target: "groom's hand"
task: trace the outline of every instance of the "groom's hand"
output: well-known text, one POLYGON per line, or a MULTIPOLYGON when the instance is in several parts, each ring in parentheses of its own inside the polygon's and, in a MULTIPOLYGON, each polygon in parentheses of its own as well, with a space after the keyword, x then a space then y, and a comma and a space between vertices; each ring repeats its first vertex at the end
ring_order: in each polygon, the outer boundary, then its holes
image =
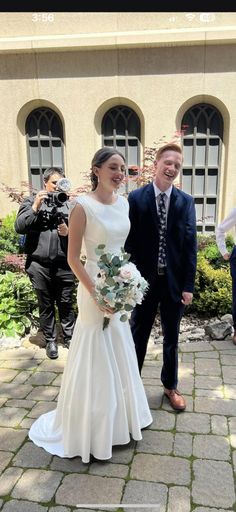
POLYGON ((188 305, 192 303, 193 295, 192 293, 188 292, 182 292, 182 298, 181 302, 185 305, 188 305))

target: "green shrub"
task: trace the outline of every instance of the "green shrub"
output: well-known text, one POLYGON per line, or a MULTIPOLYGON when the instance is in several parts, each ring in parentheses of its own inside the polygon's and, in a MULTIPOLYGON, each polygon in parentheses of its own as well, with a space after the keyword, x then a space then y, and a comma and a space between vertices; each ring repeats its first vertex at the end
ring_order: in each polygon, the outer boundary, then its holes
POLYGON ((6 271, 5 274, 0 274, 0 336, 17 336, 15 335, 24 336, 29 330, 31 325, 38 325, 38 317, 37 298, 27 275, 6 271))
POLYGON ((8 253, 13 253, 17 254, 17 253, 21 252, 19 241, 20 239, 20 235, 16 233, 14 226, 17 213, 16 212, 12 212, 2 219, 0 230, 0 255, 2 256, 8 253))
POLYGON ((205 316, 221 316, 227 313, 231 313, 232 307, 232 285, 229 266, 220 268, 214 268, 204 255, 204 251, 198 253, 197 270, 193 303, 190 310, 205 316))

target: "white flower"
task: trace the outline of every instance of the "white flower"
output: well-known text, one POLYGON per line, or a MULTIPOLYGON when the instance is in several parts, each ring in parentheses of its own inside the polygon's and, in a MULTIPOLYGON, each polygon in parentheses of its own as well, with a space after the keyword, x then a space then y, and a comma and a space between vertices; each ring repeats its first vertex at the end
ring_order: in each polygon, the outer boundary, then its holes
MULTIPOLYGON (((120 321, 126 321, 130 316, 132 311, 136 305, 141 303, 148 287, 148 283, 141 275, 137 268, 132 262, 128 262, 130 255, 125 252, 122 247, 120 254, 112 254, 104 252, 105 246, 101 245, 95 249, 95 253, 100 256, 98 260, 99 271, 95 281, 95 296, 99 305, 112 308, 116 312, 120 312, 120 321)), ((106 315, 104 318, 103 329, 109 324, 110 315, 106 315)))

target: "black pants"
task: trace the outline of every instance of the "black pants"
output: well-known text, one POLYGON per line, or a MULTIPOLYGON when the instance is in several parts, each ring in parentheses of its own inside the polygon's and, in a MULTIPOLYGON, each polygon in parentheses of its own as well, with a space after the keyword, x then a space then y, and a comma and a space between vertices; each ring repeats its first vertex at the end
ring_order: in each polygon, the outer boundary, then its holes
POLYGON ((72 305, 72 297, 74 289, 74 276, 72 272, 69 268, 66 263, 53 262, 52 264, 44 265, 36 261, 31 261, 26 264, 26 271, 29 276, 37 295, 39 310, 40 326, 44 334, 46 343, 52 341, 56 341, 57 334, 56 329, 55 302, 57 306, 64 339, 66 341, 71 339, 74 327, 75 317, 72 305))
POLYGON ((148 291, 141 305, 136 306, 132 313, 130 325, 135 345, 140 372, 142 368, 147 348, 148 341, 157 312, 158 305, 160 304, 160 311, 161 321, 164 339, 163 342, 163 364, 161 374, 161 380, 164 386, 168 389, 176 389, 178 380, 178 342, 180 322, 184 311, 184 305, 180 302, 174 302, 170 295, 166 276, 157 276, 152 280, 148 291))

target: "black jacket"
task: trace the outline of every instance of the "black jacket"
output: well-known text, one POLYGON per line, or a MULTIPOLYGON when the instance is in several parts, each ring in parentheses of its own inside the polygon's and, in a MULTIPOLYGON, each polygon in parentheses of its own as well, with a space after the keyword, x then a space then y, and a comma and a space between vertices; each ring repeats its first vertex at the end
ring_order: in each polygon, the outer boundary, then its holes
POLYGON ((25 199, 21 205, 18 212, 15 224, 15 229, 17 233, 26 235, 24 250, 31 260, 35 260, 44 263, 49 263, 53 261, 62 261, 67 262, 68 237, 58 235, 57 228, 57 213, 61 214, 65 223, 68 224, 69 201, 67 201, 60 207, 49 206, 43 202, 37 213, 33 212, 32 205, 35 197, 31 196, 25 199))

